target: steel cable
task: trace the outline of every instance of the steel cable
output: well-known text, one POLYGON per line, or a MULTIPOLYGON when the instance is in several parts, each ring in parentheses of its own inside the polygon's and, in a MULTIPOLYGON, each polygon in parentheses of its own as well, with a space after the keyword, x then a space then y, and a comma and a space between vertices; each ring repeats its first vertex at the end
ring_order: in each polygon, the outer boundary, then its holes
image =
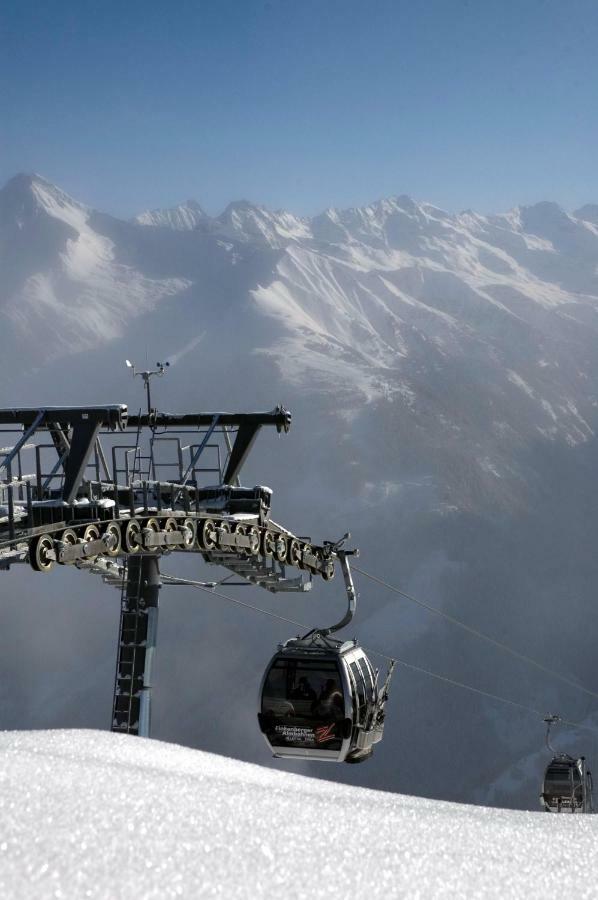
POLYGON ((564 675, 553 670, 534 659, 512 648, 500 641, 470 626, 447 613, 422 601, 381 579, 352 564, 352 570, 423 608, 443 618, 472 635, 490 644, 520 660, 561 681, 566 684, 591 696, 598 700, 598 693, 591 690, 564 675))
POLYGON ((163 573, 161 577, 169 583, 174 585, 191 586, 226 600, 234 604, 263 614, 270 617, 296 626, 300 628, 307 628, 308 626, 296 621, 237 599, 224 594, 218 591, 206 584, 188 579, 180 578, 177 576, 170 576, 163 573))
MULTIPOLYGON (((363 646, 365 650, 388 661, 394 661, 403 667, 423 674, 442 682, 477 694, 532 714, 543 720, 545 714, 535 708, 440 674, 409 662, 397 656, 391 656, 374 648, 363 646)), ((247 609, 309 631, 308 625, 232 597, 214 589, 205 583, 163 574, 162 576, 169 584, 193 587, 247 609)), ((574 727, 594 732, 594 728, 561 718, 561 723, 574 727)))

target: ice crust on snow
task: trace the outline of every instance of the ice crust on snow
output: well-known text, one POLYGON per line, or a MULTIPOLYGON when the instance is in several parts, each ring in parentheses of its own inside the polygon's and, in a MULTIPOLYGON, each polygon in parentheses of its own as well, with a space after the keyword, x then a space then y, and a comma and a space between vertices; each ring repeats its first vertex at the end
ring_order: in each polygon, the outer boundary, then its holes
POLYGON ((0 735, 0 895, 4 898, 155 898, 186 897, 267 898, 392 897, 433 898, 480 897, 543 898, 569 893, 579 897, 595 897, 594 866, 598 863, 597 820, 594 816, 560 816, 467 806, 351 787, 290 774, 174 745, 100 732, 55 731, 51 732, 6 732, 0 735))

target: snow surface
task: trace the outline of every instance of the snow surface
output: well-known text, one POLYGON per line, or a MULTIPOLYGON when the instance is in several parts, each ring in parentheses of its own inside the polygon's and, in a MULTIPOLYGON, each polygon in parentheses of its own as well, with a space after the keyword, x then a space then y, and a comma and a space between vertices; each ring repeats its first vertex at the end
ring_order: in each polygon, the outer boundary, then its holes
POLYGON ((256 897, 296 898, 343 897, 520 897, 595 896, 594 866, 598 864, 597 819, 591 816, 551 816, 453 804, 339 785, 265 768, 174 745, 93 731, 48 731, 0 733, 0 894, 3 898, 256 897))

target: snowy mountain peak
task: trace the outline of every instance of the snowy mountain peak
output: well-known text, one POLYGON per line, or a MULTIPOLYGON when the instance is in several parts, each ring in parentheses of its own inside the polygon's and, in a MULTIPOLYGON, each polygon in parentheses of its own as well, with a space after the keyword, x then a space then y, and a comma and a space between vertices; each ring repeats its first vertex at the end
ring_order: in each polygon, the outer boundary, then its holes
POLYGON ((164 227, 179 231, 190 231, 210 218, 196 200, 190 199, 185 203, 172 208, 148 210, 141 213, 134 218, 134 222, 145 226, 164 227))
POLYGON ((419 204, 406 194, 400 196, 379 200, 367 206, 342 209, 330 208, 320 215, 311 220, 311 226, 315 238, 333 243, 362 243, 377 249, 399 246, 405 238, 424 228, 433 220, 442 220, 450 218, 448 214, 429 204, 419 204))
POLYGON ((20 173, 9 180, 0 193, 0 220, 4 224, 13 223, 20 229, 29 221, 44 213, 77 229, 85 220, 89 211, 84 205, 76 201, 58 187, 37 174, 20 173))
POLYGON ((255 211, 267 213, 268 211, 263 207, 258 204, 255 204, 245 199, 240 199, 229 203, 221 215, 221 218, 226 218, 235 213, 243 214, 243 213, 255 211))
POLYGON ((571 218, 559 204, 553 201, 544 200, 531 205, 518 207, 523 218, 528 217, 533 217, 538 219, 554 221, 560 221, 571 218))
POLYGON ((36 188, 40 188, 52 192, 63 195, 63 191, 42 176, 36 173, 28 173, 22 172, 15 175, 9 179, 2 190, 3 194, 10 194, 14 196, 34 193, 36 188))
POLYGON ((286 211, 272 211, 244 200, 230 203, 224 211, 215 221, 218 226, 218 231, 242 241, 256 241, 272 248, 281 248, 291 241, 310 237, 309 224, 304 220, 286 211))
POLYGON ((406 211, 416 213, 420 211, 420 208, 417 202, 413 200, 410 196, 403 194, 396 197, 394 201, 397 207, 406 211))

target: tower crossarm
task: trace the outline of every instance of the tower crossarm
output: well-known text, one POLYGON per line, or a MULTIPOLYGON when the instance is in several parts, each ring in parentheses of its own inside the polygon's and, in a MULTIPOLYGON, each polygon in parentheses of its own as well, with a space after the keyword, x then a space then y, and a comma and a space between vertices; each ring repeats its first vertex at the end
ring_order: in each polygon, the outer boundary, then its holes
POLYGON ((83 421, 98 423, 100 427, 107 428, 111 430, 123 430, 127 424, 127 406, 123 404, 113 404, 100 406, 54 407, 12 408, 0 409, 0 425, 9 425, 29 427, 34 424, 36 429, 47 428, 53 423, 69 428, 74 427, 83 421))
POLYGON ((238 476, 261 428, 274 427, 279 434, 289 432, 292 414, 282 406, 263 412, 219 412, 163 413, 150 408, 149 413, 130 416, 125 404, 108 404, 103 406, 14 408, 0 410, 0 442, 12 440, 12 446, 0 447, 0 556, 3 568, 23 560, 23 546, 29 546, 28 561, 36 571, 49 571, 57 564, 89 567, 96 560, 182 551, 199 553, 205 562, 226 568, 231 576, 272 591, 309 590, 312 576, 333 577, 335 556, 328 546, 314 546, 309 539, 296 536, 270 519, 271 490, 263 485, 241 486, 238 476), (302 569, 287 576, 286 569, 302 569))
POLYGON ((291 424, 291 413, 282 406, 277 406, 274 410, 267 412, 234 413, 228 412, 199 412, 179 414, 157 412, 149 414, 133 415, 128 417, 128 424, 130 428, 149 427, 167 428, 171 429, 195 427, 209 427, 216 416, 220 425, 231 427, 250 427, 275 426, 279 432, 288 432, 291 424))

